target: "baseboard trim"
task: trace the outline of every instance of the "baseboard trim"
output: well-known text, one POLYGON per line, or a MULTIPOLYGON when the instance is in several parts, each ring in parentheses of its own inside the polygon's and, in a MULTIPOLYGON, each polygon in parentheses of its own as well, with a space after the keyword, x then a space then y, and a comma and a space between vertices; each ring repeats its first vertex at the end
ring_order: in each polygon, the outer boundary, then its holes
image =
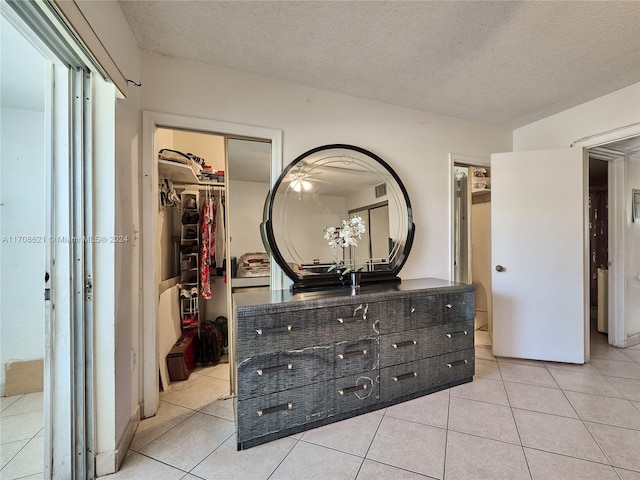
POLYGON ((24 361, 14 361, 8 362, 4 365, 5 371, 5 382, 3 396, 11 396, 23 394, 43 391, 44 381, 44 359, 24 361))
POLYGON ((125 430, 114 451, 98 453, 95 460, 95 470, 96 476, 101 476, 116 473, 120 468, 126 456, 136 430, 140 421, 140 406, 138 406, 129 421, 125 430))
POLYGON ((638 344, 640 344, 640 333, 636 334, 627 336, 624 347, 626 348, 627 347, 634 346, 638 344))

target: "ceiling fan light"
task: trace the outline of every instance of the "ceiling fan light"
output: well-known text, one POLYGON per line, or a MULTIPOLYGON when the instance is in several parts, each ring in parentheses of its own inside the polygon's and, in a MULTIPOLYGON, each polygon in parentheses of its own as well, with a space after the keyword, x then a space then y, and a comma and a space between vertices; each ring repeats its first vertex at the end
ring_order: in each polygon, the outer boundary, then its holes
POLYGON ((291 188, 296 192, 301 192, 302 190, 307 191, 311 189, 312 188, 312 184, 305 180, 295 179, 291 181, 291 188))

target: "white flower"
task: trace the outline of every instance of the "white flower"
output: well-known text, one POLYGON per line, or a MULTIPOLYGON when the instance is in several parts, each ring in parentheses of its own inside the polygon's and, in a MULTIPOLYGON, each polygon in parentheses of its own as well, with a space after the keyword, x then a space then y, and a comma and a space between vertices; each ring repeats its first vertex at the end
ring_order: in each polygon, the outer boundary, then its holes
MULTIPOLYGON (((362 236, 366 231, 365 223, 362 217, 355 215, 346 220, 342 220, 342 224, 340 228, 332 227, 324 227, 325 234, 324 237, 328 241, 328 245, 332 248, 339 248, 356 247, 362 236)), ((355 258, 351 257, 351 266, 344 270, 343 274, 356 269, 355 264, 355 258)), ((329 272, 337 266, 335 265, 329 268, 329 272)))

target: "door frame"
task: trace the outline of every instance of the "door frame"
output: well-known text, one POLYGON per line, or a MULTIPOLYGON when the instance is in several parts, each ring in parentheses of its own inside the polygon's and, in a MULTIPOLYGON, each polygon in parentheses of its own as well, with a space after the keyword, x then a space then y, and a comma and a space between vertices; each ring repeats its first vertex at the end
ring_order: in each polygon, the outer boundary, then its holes
MULTIPOLYGON (((625 272, 624 257, 621 253, 625 251, 625 237, 619 234, 622 228, 618 213, 624 208, 624 165, 621 160, 608 161, 609 189, 609 241, 610 263, 613 268, 609 275, 608 294, 609 298, 608 315, 609 320, 608 343, 615 346, 625 347, 625 324, 624 320, 625 302, 624 276, 625 272), (618 255, 611 255, 611 252, 618 252, 618 255)), ((454 276, 455 244, 454 231, 454 206, 455 202, 454 177, 454 164, 459 163, 465 163, 482 160, 487 163, 477 163, 478 166, 491 166, 490 160, 460 154, 450 153, 449 158, 449 217, 450 221, 449 230, 449 280, 453 280, 454 276)), ((640 135, 640 123, 622 127, 581 138, 571 143, 570 147, 577 147, 585 150, 640 135)), ((585 352, 590 352, 590 338, 588 333, 585 337, 585 352)), ((586 196, 584 210, 588 220, 588 196, 586 196)), ((585 242, 585 261, 588 262, 588 242, 585 242)), ((585 289, 589 285, 585 279, 585 289)))
MULTIPOLYGON (((155 132, 157 128, 180 129, 212 134, 246 137, 271 141, 271 186, 282 172, 282 131, 274 129, 152 111, 142 111, 142 153, 140 179, 141 183, 141 197, 140 201, 142 222, 141 235, 142 248, 141 253, 141 337, 143 357, 142 380, 142 417, 147 418, 155 415, 159 404, 159 386, 157 353, 158 347, 158 338, 157 325, 159 290, 159 274, 156 261, 157 219, 159 192, 158 184, 159 178, 154 143, 155 132)), ((280 269, 271 268, 271 289, 283 289, 283 278, 280 269)), ((231 376, 231 388, 233 393, 234 376, 231 376)))
MULTIPOLYGON (((450 223, 449 232, 449 280, 453 281, 455 278, 455 198, 456 193, 455 184, 455 166, 459 165, 491 168, 491 158, 486 158, 454 153, 449 153, 449 187, 450 191, 449 200, 449 219, 450 223)), ((473 220, 471 212, 471 202, 469 201, 468 209, 469 225, 468 261, 470 270, 469 277, 473 283, 471 239, 471 224, 473 220)), ((487 328, 490 334, 493 328, 492 305, 492 291, 488 292, 487 324, 487 328)), ((471 179, 469 179, 469 188, 471 188, 471 179)))
MULTIPOLYGON (((608 191, 609 217, 608 242, 610 271, 608 277, 608 317, 609 321, 608 336, 608 343, 614 346, 621 347, 626 347, 625 314, 626 299, 625 294, 625 247, 626 239, 621 212, 624 211, 625 202, 624 162, 622 158, 608 161, 608 191)), ((586 150, 640 135, 640 123, 637 123, 582 138, 573 142, 571 146, 580 147, 586 150)), ((588 216, 588 203, 585 207, 588 216)), ((587 243, 585 248, 589 248, 587 243)))
POLYGON ((486 158, 454 153, 449 153, 449 218, 449 280, 453 281, 455 277, 455 234, 454 230, 455 224, 455 190, 454 186, 455 176, 454 168, 457 164, 460 165, 491 168, 491 162, 490 158, 486 158))

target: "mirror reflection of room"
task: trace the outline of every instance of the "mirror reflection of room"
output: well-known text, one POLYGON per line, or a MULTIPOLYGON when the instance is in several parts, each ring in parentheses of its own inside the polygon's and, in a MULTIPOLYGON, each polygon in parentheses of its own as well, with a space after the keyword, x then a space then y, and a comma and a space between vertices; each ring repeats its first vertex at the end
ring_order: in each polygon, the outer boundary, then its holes
POLYGON ((234 290, 241 288, 268 289, 270 282, 270 258, 263 243, 260 231, 265 200, 270 189, 271 143, 253 139, 229 138, 227 144, 230 208, 229 223, 231 270, 231 285, 234 290))
POLYGON ((286 262, 299 276, 324 274, 351 267, 360 272, 387 271, 393 267, 406 240, 407 226, 407 208, 400 188, 390 172, 376 161, 358 152, 338 149, 318 152, 294 164, 278 186, 272 208, 273 231, 276 242, 286 262), (325 229, 333 227, 337 231, 343 223, 354 217, 361 217, 365 228, 355 246, 347 248, 334 248, 324 236, 325 229))

